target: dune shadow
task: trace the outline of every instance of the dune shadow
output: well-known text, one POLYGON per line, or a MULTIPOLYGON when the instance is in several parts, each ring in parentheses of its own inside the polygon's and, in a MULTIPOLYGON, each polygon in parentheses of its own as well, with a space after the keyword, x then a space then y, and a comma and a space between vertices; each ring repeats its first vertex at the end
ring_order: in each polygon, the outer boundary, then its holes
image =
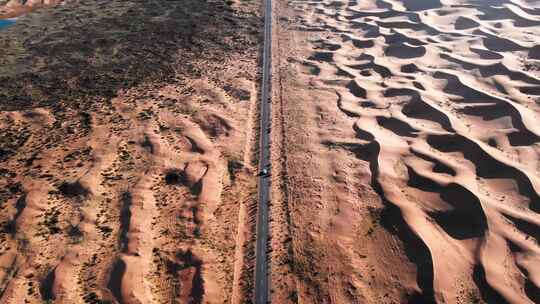
POLYGON ((479 290, 482 298, 486 303, 494 303, 507 304, 510 303, 503 298, 497 291, 490 286, 486 279, 484 267, 478 264, 474 266, 473 275, 473 279, 479 290))
POLYGON ((427 246, 410 228, 404 220, 399 208, 385 200, 387 206, 382 210, 380 223, 382 227, 399 238, 403 245, 405 253, 409 260, 417 267, 416 272, 416 281, 422 292, 415 292, 407 296, 407 302, 413 304, 421 303, 426 304, 432 304, 436 303, 434 294, 433 283, 434 276, 432 256, 427 246))
POLYGON ((532 145, 540 141, 540 137, 528 129, 524 124, 521 115, 514 107, 509 104, 501 102, 493 104, 471 106, 467 106, 459 110, 460 113, 481 117, 484 121, 489 121, 506 117, 510 117, 512 124, 516 131, 509 133, 508 136, 509 141, 512 146, 527 146, 532 145))
POLYGON ((367 98, 367 93, 366 89, 365 89, 358 85, 358 84, 355 80, 351 80, 346 86, 346 87, 352 95, 353 95, 358 98, 363 98, 363 99, 367 98))
POLYGON ((407 10, 414 11, 420 11, 424 10, 440 8, 442 7, 442 3, 438 0, 401 0, 401 1, 406 8, 407 10))
POLYGON ((452 168, 448 166, 440 161, 434 158, 420 152, 413 149, 410 149, 410 151, 413 155, 422 159, 429 162, 433 163, 433 172, 438 173, 442 173, 447 174, 452 176, 456 176, 456 171, 452 168))
POLYGON ((402 59, 409 59, 423 57, 426 53, 426 49, 422 46, 411 46, 405 43, 398 44, 392 44, 387 47, 385 51, 385 55, 394 57, 402 59))
POLYGON ((308 60, 310 60, 322 62, 332 62, 334 61, 333 57, 334 53, 332 52, 314 52, 313 55, 308 58, 308 60))
POLYGON ((488 179, 505 179, 515 181, 517 185, 518 191, 521 195, 529 199, 529 208, 536 213, 540 212, 540 207, 538 204, 540 197, 534 188, 532 183, 528 176, 516 168, 502 162, 496 159, 484 150, 474 142, 461 135, 452 135, 429 135, 427 138, 427 143, 437 150, 447 153, 452 152, 457 152, 462 153, 464 157, 475 165, 477 176, 488 179))
POLYGON ((377 141, 372 141, 368 144, 363 145, 357 144, 351 144, 344 146, 354 153, 358 158, 368 162, 371 174, 371 186, 380 197, 385 206, 381 214, 380 220, 381 226, 389 232, 398 237, 404 246, 405 253, 409 260, 416 265, 417 269, 416 274, 417 283, 422 292, 416 292, 408 296, 408 303, 424 303, 429 304, 436 303, 433 284, 434 275, 432 257, 428 247, 422 240, 410 227, 405 221, 400 209, 386 197, 383 186, 379 181, 379 161, 380 145, 377 141))
POLYGON ((378 125, 402 137, 417 137, 418 130, 415 129, 405 122, 394 117, 377 116, 376 119, 378 125))
POLYGON ((418 174, 413 168, 408 167, 408 173, 409 177, 408 186, 429 192, 438 193, 443 201, 451 207, 449 210, 428 212, 449 236, 459 240, 482 237, 488 229, 487 220, 479 199, 469 190, 458 184, 452 183, 446 186, 442 186, 431 180, 418 174))
POLYGON ((449 118, 448 118, 447 114, 442 111, 437 109, 429 104, 426 100, 424 100, 419 92, 412 89, 405 88, 401 89, 392 88, 385 91, 384 94, 385 97, 393 97, 404 96, 409 98, 409 99, 402 108, 402 113, 408 117, 430 121, 434 122, 438 124, 447 131, 452 132, 454 131, 449 118))
POLYGON ((121 204, 120 215, 119 242, 120 252, 127 252, 129 238, 128 234, 131 220, 131 206, 133 202, 132 200, 132 196, 130 192, 125 192, 121 194, 120 201, 121 204))
POLYGON ((180 288, 189 288, 189 290, 182 290, 189 296, 188 303, 198 304, 202 303, 204 292, 204 281, 202 277, 202 261, 189 250, 177 252, 176 256, 177 262, 167 262, 167 270, 178 277, 186 286, 180 286, 180 288))
POLYGON ((55 272, 56 268, 50 270, 43 280, 40 283, 40 284, 39 288, 42 300, 46 302, 55 300, 56 296, 53 291, 54 281, 55 283, 56 276, 55 272))
POLYGON ((124 303, 122 294, 121 290, 121 286, 122 280, 126 270, 126 265, 124 261, 118 258, 113 264, 107 285, 107 288, 111 293, 117 302, 120 304, 124 303))
POLYGON ((74 181, 76 182, 63 182, 58 188, 59 191, 65 196, 71 198, 79 197, 83 198, 89 195, 90 193, 91 192, 78 181, 74 181))

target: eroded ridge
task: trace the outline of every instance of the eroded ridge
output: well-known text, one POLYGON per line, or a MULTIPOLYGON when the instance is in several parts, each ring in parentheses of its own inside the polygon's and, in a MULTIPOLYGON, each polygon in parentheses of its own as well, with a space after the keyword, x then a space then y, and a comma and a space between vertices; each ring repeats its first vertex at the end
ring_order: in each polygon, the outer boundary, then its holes
POLYGON ((288 39, 282 39, 281 60, 282 100, 288 121, 284 123, 289 155, 286 173, 291 221, 290 260, 297 287, 283 298, 321 299, 325 302, 421 303, 537 303, 540 299, 540 278, 536 273, 540 266, 540 105, 540 64, 538 51, 540 43, 540 4, 532 1, 414 1, 354 1, 290 1, 281 8, 287 17, 281 20, 281 29, 292 31, 288 39), (309 156, 302 159, 299 151, 309 156))

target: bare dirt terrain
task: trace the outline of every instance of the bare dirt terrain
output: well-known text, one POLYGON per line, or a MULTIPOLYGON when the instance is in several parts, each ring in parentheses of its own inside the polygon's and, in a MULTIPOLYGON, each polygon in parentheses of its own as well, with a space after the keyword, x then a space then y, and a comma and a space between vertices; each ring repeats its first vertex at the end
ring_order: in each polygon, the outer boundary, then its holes
POLYGON ((277 0, 275 6, 273 137, 272 276, 273 302, 282 303, 540 303, 540 42, 540 2, 523 0, 407 0, 329 1, 277 0))
MULTIPOLYGON (((56 5, 65 3, 67 1, 61 0, 0 0, 0 18, 10 18, 19 16, 27 13, 31 11, 39 8, 48 7, 56 5)), ((75 0, 70 1, 74 2, 75 0)))
POLYGON ((256 180, 253 176, 256 159, 258 61, 262 27, 260 3, 256 1, 67 1, 64 5, 40 7, 0 32, 0 303, 244 303, 251 297, 256 180))

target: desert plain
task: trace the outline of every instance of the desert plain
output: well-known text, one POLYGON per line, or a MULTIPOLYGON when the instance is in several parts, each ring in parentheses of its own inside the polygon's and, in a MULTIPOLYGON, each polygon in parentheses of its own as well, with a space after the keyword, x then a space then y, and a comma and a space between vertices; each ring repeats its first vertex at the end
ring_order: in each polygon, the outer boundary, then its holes
POLYGON ((262 0, 81 1, 0 1, 0 19, 15 21, 0 29, 0 303, 253 303, 254 287, 258 157, 260 132, 271 132, 271 164, 270 239, 268 246, 269 291, 271 303, 540 303, 540 0, 272 0, 271 129, 259 130, 260 91, 264 12, 262 0))
POLYGON ((250 225, 256 187, 252 177, 255 141, 251 125, 255 123, 257 64, 261 18, 257 2, 161 1, 65 1, 59 3, 37 3, 31 8, 10 1, 2 11, 31 11, 0 31, 0 168, 1 172, 0 303, 215 303, 242 302, 253 274, 242 259, 251 260, 250 225))

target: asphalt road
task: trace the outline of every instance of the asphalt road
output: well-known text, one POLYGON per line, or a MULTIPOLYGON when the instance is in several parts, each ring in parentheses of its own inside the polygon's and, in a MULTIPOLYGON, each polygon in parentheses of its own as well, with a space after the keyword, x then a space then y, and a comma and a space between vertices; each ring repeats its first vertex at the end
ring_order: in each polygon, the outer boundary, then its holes
MULTIPOLYGON (((268 244, 269 217, 268 213, 270 198, 270 175, 260 175, 258 181, 258 190, 259 194, 257 224, 256 256, 255 275, 255 304, 264 304, 269 303, 268 273, 269 275, 267 254, 268 244)), ((263 58, 263 71, 261 89, 260 141, 260 151, 259 162, 260 170, 266 168, 270 169, 270 134, 268 131, 270 127, 270 87, 271 67, 272 7, 271 0, 265 0, 265 14, 264 35, 263 58)))

